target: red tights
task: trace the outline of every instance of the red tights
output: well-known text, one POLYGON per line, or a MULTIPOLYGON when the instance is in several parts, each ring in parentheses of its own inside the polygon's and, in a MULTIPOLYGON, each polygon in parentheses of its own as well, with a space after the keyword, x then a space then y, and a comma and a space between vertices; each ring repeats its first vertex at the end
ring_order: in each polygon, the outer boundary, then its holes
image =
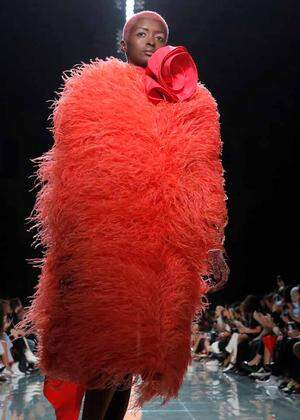
MULTIPOLYGON (((83 409, 82 420, 123 420, 128 406, 131 388, 122 391, 120 387, 113 389, 85 390, 83 387, 70 382, 55 379, 46 377, 44 383, 44 394, 55 410, 57 420, 78 420, 79 413, 82 400, 85 392, 85 399, 83 409)), ((126 375, 125 379, 128 379, 126 375)))

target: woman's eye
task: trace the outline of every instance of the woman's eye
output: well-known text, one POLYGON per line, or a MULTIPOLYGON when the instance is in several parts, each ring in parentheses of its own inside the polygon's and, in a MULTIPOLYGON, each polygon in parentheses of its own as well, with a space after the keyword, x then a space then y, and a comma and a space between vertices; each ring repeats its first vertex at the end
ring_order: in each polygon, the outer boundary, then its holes
POLYGON ((139 32, 141 33, 137 33, 138 37, 140 35, 144 35, 146 33, 139 32))
POLYGON ((160 37, 158 37, 158 38, 160 42, 164 42, 164 38, 160 37))

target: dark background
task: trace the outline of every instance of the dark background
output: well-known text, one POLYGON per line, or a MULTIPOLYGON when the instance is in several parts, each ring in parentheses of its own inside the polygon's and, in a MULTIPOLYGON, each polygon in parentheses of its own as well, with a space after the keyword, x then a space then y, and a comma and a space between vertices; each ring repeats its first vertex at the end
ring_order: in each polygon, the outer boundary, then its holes
MULTIPOLYGON (((297 203, 299 187, 299 110, 297 106, 299 69, 299 32, 300 2, 296 0, 186 0, 144 1, 144 9, 155 10, 164 16, 170 27, 169 44, 186 46, 198 65, 200 79, 216 98, 221 116, 222 138, 224 142, 223 157, 228 198, 229 222, 226 231, 226 245, 231 272, 227 288, 211 298, 216 301, 232 301, 251 293, 262 293, 274 289, 276 274, 281 273, 288 284, 299 284, 299 207, 297 203)), ((25 297, 32 294, 39 273, 25 260, 40 256, 41 252, 31 247, 32 237, 25 222, 33 206, 35 194, 32 190, 34 169, 31 160, 51 148, 52 138, 47 128, 50 103, 62 82, 62 72, 81 62, 86 62, 96 57, 118 56, 116 36, 124 23, 123 1, 69 0, 17 1, 11 0, 1 5, 1 83, 2 115, 0 152, 1 218, 1 286, 0 297, 25 297)))

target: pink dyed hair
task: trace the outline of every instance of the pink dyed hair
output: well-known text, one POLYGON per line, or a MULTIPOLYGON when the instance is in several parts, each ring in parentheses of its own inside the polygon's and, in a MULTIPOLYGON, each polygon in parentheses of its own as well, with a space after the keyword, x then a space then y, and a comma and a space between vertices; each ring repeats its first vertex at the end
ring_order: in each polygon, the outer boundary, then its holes
POLYGON ((126 41, 129 34, 132 28, 136 23, 138 19, 143 18, 150 18, 155 19, 161 22, 164 26, 166 33, 166 37, 168 40, 169 32, 169 28, 166 21, 164 19, 161 15, 153 11, 147 11, 149 10, 145 11, 142 11, 135 14, 126 22, 123 28, 123 30, 122 39, 126 41))

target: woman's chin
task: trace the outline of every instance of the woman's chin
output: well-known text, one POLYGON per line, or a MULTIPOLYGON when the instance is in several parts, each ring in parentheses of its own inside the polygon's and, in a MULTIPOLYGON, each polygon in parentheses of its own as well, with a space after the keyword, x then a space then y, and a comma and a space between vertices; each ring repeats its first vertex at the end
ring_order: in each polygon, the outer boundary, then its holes
POLYGON ((128 62, 134 65, 142 67, 147 67, 148 62, 151 57, 151 55, 149 55, 145 54, 145 51, 136 51, 135 54, 129 55, 127 55, 127 58, 128 62))
POLYGON ((139 60, 139 64, 137 64, 143 67, 146 67, 150 58, 151 57, 145 56, 143 57, 139 60))

